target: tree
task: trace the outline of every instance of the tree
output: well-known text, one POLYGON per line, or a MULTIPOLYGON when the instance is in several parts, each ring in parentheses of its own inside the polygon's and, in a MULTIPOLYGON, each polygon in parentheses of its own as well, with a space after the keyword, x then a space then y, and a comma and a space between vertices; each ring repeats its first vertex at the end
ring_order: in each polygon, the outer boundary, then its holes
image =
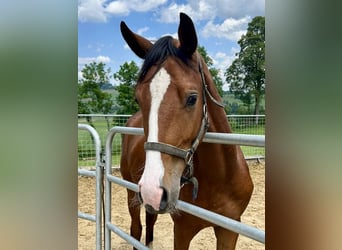
MULTIPOLYGON (((107 114, 112 111, 113 101, 111 95, 101 90, 101 87, 109 83, 110 77, 110 68, 105 69, 105 64, 101 62, 99 63, 93 62, 88 65, 87 63, 82 70, 82 74, 83 78, 78 82, 78 114, 87 114, 96 113, 107 114)), ((92 122, 90 117, 87 117, 87 120, 93 127, 92 122)))
POLYGON ((240 52, 236 54, 238 56, 233 62, 231 66, 225 71, 226 80, 230 85, 230 91, 242 100, 246 104, 251 104, 254 97, 254 115, 259 115, 261 99, 265 93, 265 17, 257 16, 248 24, 247 32, 246 35, 242 35, 241 39, 237 42, 240 46, 240 52))
POLYGON ((120 84, 114 88, 118 91, 118 95, 116 100, 119 105, 118 114, 133 114, 139 110, 139 106, 135 100, 134 88, 138 77, 138 73, 139 69, 135 62, 131 61, 132 62, 126 62, 122 65, 120 67, 119 71, 114 74, 114 79, 118 81, 120 84))
POLYGON ((198 46, 198 51, 202 56, 209 69, 209 71, 211 74, 214 82, 221 97, 223 95, 223 91, 222 86, 223 86, 223 82, 220 76, 219 75, 219 69, 217 69, 214 67, 213 66, 213 62, 212 58, 208 55, 206 49, 203 47, 205 46, 198 46))

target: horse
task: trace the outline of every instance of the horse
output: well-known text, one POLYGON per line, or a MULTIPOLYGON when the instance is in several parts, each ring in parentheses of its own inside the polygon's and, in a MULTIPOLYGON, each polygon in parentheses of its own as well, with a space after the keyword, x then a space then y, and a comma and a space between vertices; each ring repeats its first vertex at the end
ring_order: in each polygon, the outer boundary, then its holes
POLYGON ((141 240, 142 228, 140 216, 141 203, 145 208, 146 216, 146 230, 145 243, 150 246, 153 241, 153 228, 159 213, 169 213, 174 223, 174 249, 179 250, 188 249, 193 238, 199 231, 207 227, 213 227, 217 243, 217 249, 235 249, 238 234, 176 209, 176 204, 179 199, 239 221, 249 202, 253 189, 253 185, 245 158, 239 146, 235 145, 212 144, 201 142, 206 132, 232 133, 221 99, 205 62, 197 49, 198 44, 196 30, 191 18, 184 13, 180 13, 180 20, 178 28, 178 40, 166 35, 154 43, 130 30, 124 21, 120 23, 121 34, 132 51, 143 60, 135 88, 135 98, 139 105, 139 111, 128 120, 126 127, 143 127, 145 135, 122 135, 121 175, 124 179, 138 184, 139 193, 128 190, 128 206, 131 219, 130 234, 137 240, 141 240))

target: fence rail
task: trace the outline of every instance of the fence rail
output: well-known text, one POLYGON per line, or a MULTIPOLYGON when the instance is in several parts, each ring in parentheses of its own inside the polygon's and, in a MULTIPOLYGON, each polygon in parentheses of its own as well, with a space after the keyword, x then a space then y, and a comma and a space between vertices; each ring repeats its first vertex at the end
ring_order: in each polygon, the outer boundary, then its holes
MULTIPOLYGON (((124 126, 131 115, 89 114, 78 114, 78 122, 88 124, 96 129, 102 141, 105 141, 107 135, 110 129, 115 126, 124 126)), ((233 130, 233 134, 239 134, 243 135, 247 134, 254 135, 265 135, 265 115, 228 115, 227 118, 233 130)), ((95 163, 95 153, 92 139, 90 138, 88 134, 83 131, 79 131, 78 138, 78 145, 79 157, 78 162, 79 166, 94 167, 95 163)), ((265 150, 263 146, 250 146, 242 145, 241 147, 245 155, 246 159, 257 158, 265 158, 265 150)), ((112 154, 112 160, 113 166, 119 166, 121 154, 121 141, 119 137, 116 137, 113 143, 112 154)), ((213 138, 208 138, 212 143, 213 138)), ((236 139, 240 141, 241 137, 236 139)))

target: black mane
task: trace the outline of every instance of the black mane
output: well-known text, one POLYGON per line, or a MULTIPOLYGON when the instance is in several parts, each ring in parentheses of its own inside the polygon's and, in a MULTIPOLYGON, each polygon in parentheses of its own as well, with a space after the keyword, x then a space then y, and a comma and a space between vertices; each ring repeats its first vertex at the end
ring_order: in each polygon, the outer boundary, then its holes
POLYGON ((175 47, 173 44, 173 38, 170 36, 165 36, 156 41, 151 48, 147 53, 144 59, 144 62, 140 71, 139 76, 139 80, 143 78, 146 74, 149 69, 154 65, 161 65, 167 57, 172 56, 174 56, 178 58, 187 65, 188 65, 188 59, 186 55, 180 49, 175 47))

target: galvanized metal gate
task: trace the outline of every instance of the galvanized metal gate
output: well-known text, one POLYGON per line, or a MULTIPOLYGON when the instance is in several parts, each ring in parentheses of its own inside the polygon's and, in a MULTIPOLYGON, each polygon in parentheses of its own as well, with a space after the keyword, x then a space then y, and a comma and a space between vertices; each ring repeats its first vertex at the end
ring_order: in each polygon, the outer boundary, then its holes
MULTIPOLYGON (((117 134, 143 135, 143 128, 114 127, 107 133, 105 148, 105 155, 103 160, 101 156, 101 144, 99 136, 95 129, 88 125, 83 124, 79 124, 77 128, 89 131, 94 140, 96 155, 95 171, 80 169, 78 171, 79 175, 91 176, 96 178, 96 215, 91 215, 78 211, 78 217, 96 222, 96 250, 102 249, 102 231, 101 224, 104 219, 104 250, 111 250, 111 232, 113 232, 125 240, 138 249, 150 249, 129 235, 117 226, 111 221, 112 199, 112 188, 111 183, 113 182, 124 187, 136 192, 139 190, 136 184, 126 181, 121 178, 112 175, 112 147, 114 136, 117 134), (104 206, 105 215, 103 220, 102 205, 103 192, 102 188, 103 176, 104 176, 105 193, 104 206), (104 167, 102 162, 105 163, 104 167)), ((207 210, 179 200, 177 203, 176 208, 183 211, 218 225, 224 228, 235 232, 265 244, 265 232, 261 230, 207 210)), ((207 133, 202 141, 209 143, 234 144, 259 147, 265 147, 265 136, 259 135, 227 134, 219 133, 207 133)))
MULTIPOLYGON (((111 191, 111 184, 112 182, 125 187, 133 191, 138 192, 138 187, 136 184, 126 181, 111 174, 111 165, 112 159, 111 150, 114 136, 119 133, 124 134, 139 135, 143 135, 143 128, 113 127, 109 132, 107 136, 105 148, 105 212, 106 216, 105 221, 105 250, 111 250, 111 232, 115 233, 124 239, 138 249, 150 249, 138 241, 112 223, 111 218, 111 208, 112 210, 111 200, 112 196, 111 191)), ((183 201, 178 200, 176 207, 178 209, 218 225, 224 228, 235 232, 265 244, 265 232, 261 230, 226 217, 183 201)), ((202 141, 209 143, 236 144, 249 146, 264 147, 265 143, 265 137, 257 135, 227 134, 217 133, 207 133, 202 141)))

